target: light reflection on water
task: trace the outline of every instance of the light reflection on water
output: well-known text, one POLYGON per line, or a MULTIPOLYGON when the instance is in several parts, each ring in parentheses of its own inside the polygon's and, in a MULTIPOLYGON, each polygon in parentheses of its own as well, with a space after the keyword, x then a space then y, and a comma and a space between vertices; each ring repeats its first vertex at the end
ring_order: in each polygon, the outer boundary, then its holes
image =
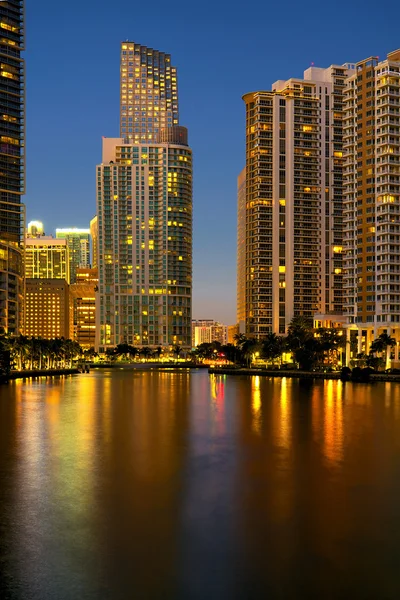
POLYGON ((333 381, 302 381, 261 377, 211 376, 203 372, 115 371, 14 383, 0 389, 0 597, 25 600, 118 598, 400 598, 399 561, 400 515, 400 387, 396 384, 352 384, 333 381))

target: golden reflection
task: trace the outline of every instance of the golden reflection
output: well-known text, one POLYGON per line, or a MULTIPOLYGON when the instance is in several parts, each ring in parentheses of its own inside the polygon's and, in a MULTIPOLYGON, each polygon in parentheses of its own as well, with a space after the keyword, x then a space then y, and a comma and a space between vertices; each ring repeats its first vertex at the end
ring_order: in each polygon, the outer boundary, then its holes
POLYGON ((280 398, 280 445, 284 446, 285 448, 289 449, 291 445, 291 406, 290 402, 288 398, 288 380, 286 377, 282 379, 281 383, 280 398))
MULTIPOLYGON (((391 398, 391 402, 393 403, 393 412, 395 419, 400 419, 400 390, 399 385, 391 382, 386 382, 385 387, 385 392, 386 398, 391 398)), ((390 406, 390 399, 389 404, 390 406)))
POLYGON ((329 380, 325 382, 324 424, 324 453, 327 459, 332 463, 337 465, 343 460, 343 444, 344 440, 343 427, 342 382, 338 381, 329 380))
POLYGON ((255 433, 259 435, 261 434, 261 400, 260 379, 259 375, 252 378, 252 428, 255 433))
POLYGON ((212 406, 210 406, 211 410, 212 426, 216 428, 220 434, 223 434, 225 430, 225 384, 226 376, 217 375, 219 376, 211 375, 210 380, 210 387, 211 397, 213 401, 212 406))
POLYGON ((218 401, 222 401, 223 403, 225 392, 225 383, 221 378, 214 375, 213 374, 210 378, 211 390, 211 395, 214 400, 218 402, 218 401))

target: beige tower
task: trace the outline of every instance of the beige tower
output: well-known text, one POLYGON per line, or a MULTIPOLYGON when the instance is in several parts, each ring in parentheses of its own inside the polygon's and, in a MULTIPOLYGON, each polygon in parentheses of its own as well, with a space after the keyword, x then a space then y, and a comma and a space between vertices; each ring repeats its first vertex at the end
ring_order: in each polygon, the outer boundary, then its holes
POLYGON ((244 95, 246 107, 246 142, 245 207, 241 189, 239 187, 239 239, 238 258, 239 270, 242 274, 238 282, 238 316, 244 315, 246 333, 258 337, 271 332, 284 334, 293 316, 303 316, 312 320, 315 314, 342 314, 342 176, 343 150, 342 146, 343 92, 346 77, 351 71, 352 65, 334 65, 326 69, 311 67, 305 71, 304 78, 276 82, 269 92, 255 92, 244 95), (245 236, 241 231, 244 222, 245 236))
MULTIPOLYGON (((354 330, 358 338, 358 352, 368 352, 371 341, 379 334, 385 332, 400 340, 400 224, 400 139, 400 49, 388 54, 386 59, 379 62, 377 57, 371 57, 357 63, 353 74, 347 81, 345 91, 344 136, 345 166, 344 243, 345 251, 344 308, 349 324, 349 330, 354 330)), ((398 362, 398 345, 393 352, 398 362)))

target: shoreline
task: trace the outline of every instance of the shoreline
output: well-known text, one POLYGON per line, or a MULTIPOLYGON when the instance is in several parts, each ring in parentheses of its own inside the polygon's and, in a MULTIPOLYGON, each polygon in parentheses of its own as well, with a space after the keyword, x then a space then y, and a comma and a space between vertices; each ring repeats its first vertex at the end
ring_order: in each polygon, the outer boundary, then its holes
POLYGON ((39 370, 37 369, 32 370, 16 371, 11 371, 8 375, 4 375, 0 377, 0 383, 6 383, 11 380, 31 378, 47 376, 63 375, 78 374, 81 372, 76 368, 69 368, 67 369, 50 369, 52 370, 44 369, 39 370))
MULTIPOLYGON (((289 378, 310 380, 313 379, 336 380, 341 380, 341 372, 329 372, 331 373, 319 372, 295 371, 256 369, 252 369, 248 368, 240 369, 209 368, 208 370, 208 374, 228 375, 238 375, 272 377, 289 378)), ((361 381, 365 383, 371 383, 375 381, 396 382, 400 382, 400 374, 378 373, 370 373, 368 381, 361 381)), ((348 381, 352 383, 359 383, 360 381, 348 379, 342 381, 348 381)))

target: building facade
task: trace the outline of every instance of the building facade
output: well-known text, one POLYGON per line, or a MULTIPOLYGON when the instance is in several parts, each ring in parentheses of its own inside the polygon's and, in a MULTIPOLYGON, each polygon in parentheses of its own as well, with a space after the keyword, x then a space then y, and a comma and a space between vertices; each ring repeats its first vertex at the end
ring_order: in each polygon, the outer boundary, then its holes
MULTIPOLYGON (((400 335, 400 49, 388 54, 386 59, 379 61, 378 57, 370 57, 358 63, 352 76, 348 78, 344 92, 344 149, 345 153, 344 178, 344 246, 345 250, 344 271, 344 309, 348 324, 348 338, 353 330, 358 338, 358 352, 368 353, 371 341, 381 333, 385 332, 399 341, 400 335)), ((398 364, 398 342, 394 349, 394 358, 398 364)))
POLYGON ((84 349, 94 348, 96 340, 96 294, 98 283, 98 274, 97 269, 91 268, 77 268, 75 283, 70 285, 70 311, 71 321, 70 328, 71 338, 79 344, 84 349))
POLYGON ((92 253, 91 264, 92 268, 98 268, 98 225, 97 214, 90 222, 90 231, 91 241, 92 253))
POLYGON ((70 336, 70 317, 69 294, 69 284, 63 279, 30 279, 26 279, 25 302, 25 334, 29 337, 40 337, 44 339, 51 339, 63 337, 69 340, 70 336))
POLYGON ((69 250, 69 261, 70 283, 75 283, 76 279, 76 273, 78 268, 90 268, 90 229, 68 228, 58 228, 56 231, 56 239, 66 239, 69 250))
POLYGON ((244 333, 257 337, 273 332, 279 334, 285 333, 292 317, 302 316, 312 320, 315 313, 341 313, 343 308, 342 283, 343 272, 342 253, 343 183, 342 179, 343 157, 342 129, 343 125, 343 92, 346 78, 354 69, 353 65, 334 65, 326 69, 312 67, 306 70, 303 78, 276 82, 270 91, 249 93, 244 96, 246 108, 246 150, 245 191, 239 186, 239 228, 238 261, 241 266, 241 278, 238 282, 238 300, 243 289, 245 301, 238 302, 238 316, 244 315, 244 333))
POLYGON ((192 240, 192 153, 188 145, 187 130, 179 125, 178 108, 177 73, 168 54, 130 42, 121 44, 121 84, 120 93, 121 138, 103 138, 103 163, 97 167, 97 211, 99 287, 97 318, 98 322, 96 346, 102 350, 120 343, 127 343, 139 346, 169 347, 175 345, 191 348, 192 240))
POLYGON ((0 114, 0 196, 0 333, 19 334, 23 329, 23 261, 24 219, 24 206, 21 202, 21 197, 25 192, 25 74, 24 60, 20 57, 24 47, 24 2, 20 0, 9 0, 0 4, 0 114))
POLYGON ((50 236, 41 236, 34 238, 26 238, 25 243, 25 275, 27 279, 65 279, 68 285, 70 281, 69 264, 69 248, 65 239, 56 239, 50 236))
POLYGON ((97 195, 99 262, 99 335, 98 346, 103 349, 124 342, 135 345, 156 346, 180 345, 187 348, 191 345, 192 236, 192 165, 191 150, 187 145, 169 144, 127 144, 121 139, 103 139, 103 163, 97 167, 97 195))
POLYGON ((244 334, 245 329, 246 315, 246 169, 243 169, 238 178, 238 186, 237 190, 238 198, 237 242, 237 322, 240 328, 244 334))

